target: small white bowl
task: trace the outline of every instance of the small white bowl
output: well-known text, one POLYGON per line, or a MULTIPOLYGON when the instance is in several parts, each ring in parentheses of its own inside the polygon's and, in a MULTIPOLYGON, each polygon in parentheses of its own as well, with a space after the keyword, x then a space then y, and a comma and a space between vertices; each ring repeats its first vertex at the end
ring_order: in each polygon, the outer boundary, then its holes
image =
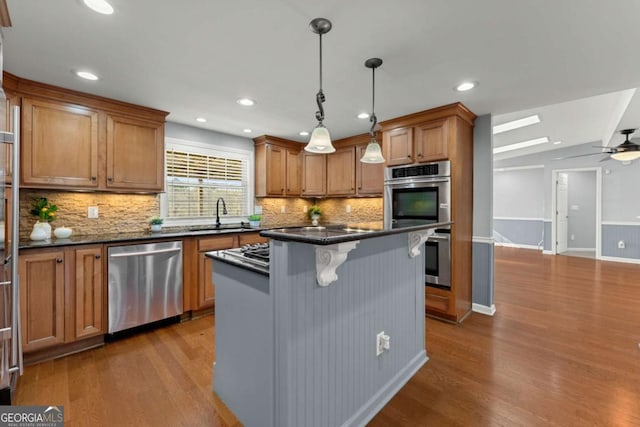
POLYGON ((64 227, 59 227, 55 228, 54 233, 55 237, 61 239, 68 238, 70 237, 72 233, 72 229, 67 227, 62 226, 64 227))

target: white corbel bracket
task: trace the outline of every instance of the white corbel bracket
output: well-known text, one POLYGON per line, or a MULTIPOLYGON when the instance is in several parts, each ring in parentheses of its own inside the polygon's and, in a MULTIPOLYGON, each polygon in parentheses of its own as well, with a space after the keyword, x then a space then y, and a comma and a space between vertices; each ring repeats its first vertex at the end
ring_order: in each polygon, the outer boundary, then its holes
POLYGON ((340 243, 331 245, 315 246, 316 252, 316 277, 319 286, 326 287, 330 284, 338 279, 336 272, 337 267, 344 263, 349 252, 355 248, 359 241, 349 241, 351 242, 340 243))
POLYGON ((435 228, 429 228, 429 229, 412 232, 408 233, 408 239, 409 257, 414 258, 420 254, 420 249, 423 244, 428 240, 429 236, 433 235, 435 231, 435 228))

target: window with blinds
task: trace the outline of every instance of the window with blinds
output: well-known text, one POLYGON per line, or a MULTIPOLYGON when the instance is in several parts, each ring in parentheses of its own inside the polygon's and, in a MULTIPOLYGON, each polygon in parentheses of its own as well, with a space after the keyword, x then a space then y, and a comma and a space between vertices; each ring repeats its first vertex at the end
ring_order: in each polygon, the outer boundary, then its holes
MULTIPOLYGON (((217 152, 211 154, 191 152, 170 148, 166 152, 166 217, 176 219, 199 218, 214 218, 216 213, 216 202, 220 197, 224 198, 228 212, 227 216, 240 217, 248 215, 248 162, 246 158, 239 158, 217 152)), ((222 205, 219 212, 222 216, 222 205)))

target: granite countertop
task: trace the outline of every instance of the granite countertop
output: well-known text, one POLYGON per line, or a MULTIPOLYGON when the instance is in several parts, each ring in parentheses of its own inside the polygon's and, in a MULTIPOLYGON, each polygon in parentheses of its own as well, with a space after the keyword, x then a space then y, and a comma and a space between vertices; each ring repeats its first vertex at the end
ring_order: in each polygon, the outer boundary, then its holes
POLYGON ((453 222, 445 222, 421 225, 399 228, 385 228, 382 222, 350 224, 319 226, 277 228, 261 231, 259 235, 277 240, 286 241, 293 241, 321 245, 327 245, 383 236, 388 235, 424 230, 432 228, 448 228, 453 222))
POLYGON ((187 228, 183 229, 158 232, 153 233, 148 231, 139 232, 117 233, 111 233, 87 235, 73 235, 69 238, 65 239, 60 239, 53 237, 50 239, 39 241, 35 241, 27 239, 21 239, 19 242, 19 249, 54 247, 100 243, 110 243, 164 239, 173 239, 185 237, 227 234, 232 233, 255 232, 265 230, 262 228, 247 228, 247 226, 234 225, 223 225, 221 229, 209 228, 201 228, 195 227, 192 229, 187 228))
POLYGON ((210 258, 218 260, 228 264, 236 266, 268 277, 269 275, 269 266, 261 266, 252 264, 241 259, 236 256, 235 257, 230 254, 228 250, 220 250, 207 252, 204 255, 210 258))

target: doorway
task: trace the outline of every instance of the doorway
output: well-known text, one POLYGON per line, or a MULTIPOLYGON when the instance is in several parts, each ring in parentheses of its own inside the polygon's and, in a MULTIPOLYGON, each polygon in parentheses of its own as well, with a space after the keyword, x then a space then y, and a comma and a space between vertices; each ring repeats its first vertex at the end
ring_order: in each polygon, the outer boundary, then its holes
POLYGON ((601 252, 601 168, 592 168, 566 169, 552 171, 552 238, 551 245, 553 254, 588 257, 600 259, 601 252))

